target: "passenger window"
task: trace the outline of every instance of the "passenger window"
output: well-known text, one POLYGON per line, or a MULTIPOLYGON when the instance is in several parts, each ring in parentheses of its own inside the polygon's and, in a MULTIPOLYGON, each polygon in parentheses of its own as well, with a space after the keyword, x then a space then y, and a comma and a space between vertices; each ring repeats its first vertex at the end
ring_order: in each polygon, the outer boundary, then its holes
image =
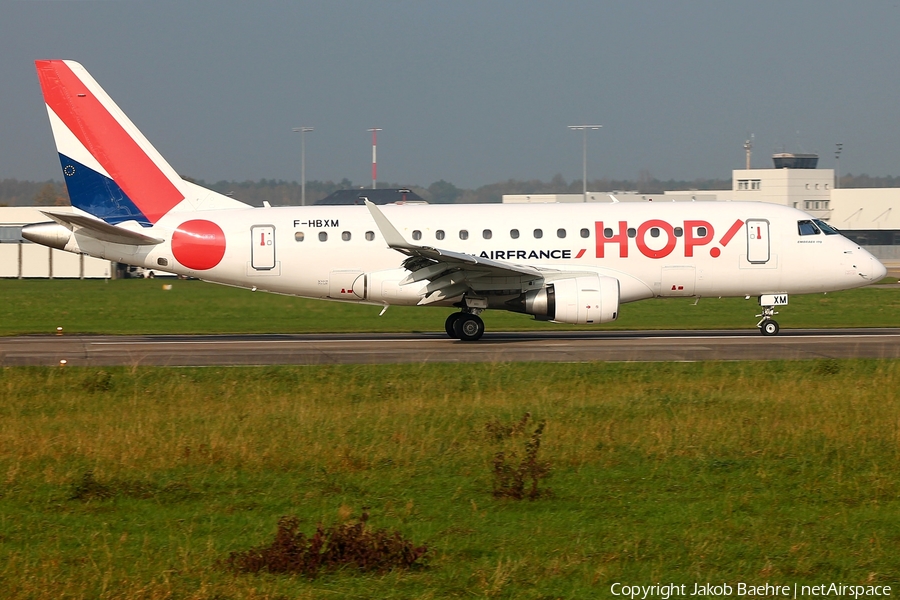
POLYGON ((459 233, 459 239, 462 240, 467 240, 469 235, 468 231, 466 230, 460 230, 459 233))
POLYGON ((675 237, 682 237, 683 233, 683 228, 681 227, 675 227, 674 229, 674 233, 675 237))
POLYGON ((487 229, 483 230, 483 238, 487 240, 488 240, 492 238, 492 232, 490 229, 487 229))
POLYGON ((561 228, 557 230, 557 234, 558 238, 565 238, 566 236, 566 230, 562 228, 561 228))
POLYGON ((510 232, 510 237, 513 239, 518 239, 520 234, 518 229, 511 229, 510 232))
POLYGON ((304 241, 304 236, 305 238, 304 232, 297 231, 299 232, 295 232, 294 237, 295 237, 295 241, 300 242, 304 241))
POLYGON ((328 236, 327 232, 323 231, 319 232, 318 237, 321 242, 323 242, 327 241, 328 237, 328 236))
POLYGON ((422 239, 422 234, 420 230, 415 230, 412 233, 412 239, 417 241, 422 239))
POLYGON ((583 227, 580 231, 580 236, 583 238, 588 238, 590 234, 589 229, 583 227))
POLYGON ((439 240, 443 240, 445 237, 445 232, 442 230, 436 230, 435 235, 436 239, 439 240))
POLYGON ((820 233, 820 232, 816 225, 810 220, 799 220, 798 223, 798 229, 799 235, 803 236, 810 235, 816 235, 820 233))
POLYGON ((650 229, 650 231, 651 237, 655 238, 659 237, 660 233, 660 229, 656 227, 654 227, 650 229))
POLYGON ((351 239, 351 234, 349 231, 346 231, 342 232, 342 240, 345 241, 350 241, 351 239))
POLYGON ((367 231, 365 234, 365 239, 368 241, 372 241, 375 239, 375 235, 373 231, 367 231))
MULTIPOLYGON (((636 229, 634 228, 628 228, 627 231, 627 236, 630 238, 635 238, 636 236, 636 229)), ((612 235, 608 236, 612 238, 612 235)))
POLYGON ((707 228, 704 226, 701 226, 697 227, 697 236, 702 238, 706 236, 707 234, 707 228))
POLYGON ((533 234, 535 239, 539 239, 542 238, 543 234, 542 229, 534 229, 533 234))

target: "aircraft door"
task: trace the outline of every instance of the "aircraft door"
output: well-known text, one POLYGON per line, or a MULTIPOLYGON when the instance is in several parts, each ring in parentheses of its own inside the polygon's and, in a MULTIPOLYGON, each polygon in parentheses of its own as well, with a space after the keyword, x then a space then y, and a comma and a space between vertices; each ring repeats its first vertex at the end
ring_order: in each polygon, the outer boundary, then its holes
POLYGON ((768 263, 770 256, 769 221, 762 219, 749 219, 746 221, 747 241, 747 259, 749 263, 756 264, 768 263))
POLYGON ((274 268, 276 264, 275 257, 275 240, 274 233, 275 227, 271 225, 256 225, 251 227, 251 266, 257 270, 270 270, 274 268))

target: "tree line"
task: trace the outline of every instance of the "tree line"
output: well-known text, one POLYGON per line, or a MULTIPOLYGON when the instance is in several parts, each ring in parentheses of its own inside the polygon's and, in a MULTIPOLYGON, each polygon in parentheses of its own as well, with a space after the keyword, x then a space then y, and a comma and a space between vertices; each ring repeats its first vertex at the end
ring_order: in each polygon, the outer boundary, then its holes
MULTIPOLYGON (((559 173, 549 181, 511 179, 471 189, 460 188, 443 179, 426 186, 380 183, 379 188, 407 188, 431 203, 500 203, 504 194, 581 194, 583 185, 579 178, 568 182, 559 173)), ((265 179, 237 182, 224 180, 213 183, 187 178, 200 185, 255 206, 262 206, 265 201, 274 206, 301 205, 301 184, 296 181, 265 179)), ((642 170, 635 180, 602 178, 588 181, 588 190, 595 192, 633 191, 642 194, 659 194, 666 190, 716 190, 731 189, 731 179, 660 180, 642 170)), ((0 183, 0 206, 60 206, 70 204, 64 183, 57 181, 32 182, 14 179, 2 179, 0 183)), ((840 188, 900 188, 900 176, 875 177, 866 174, 855 175, 849 173, 840 176, 840 188)), ((369 186, 355 184, 345 177, 339 182, 314 180, 306 182, 306 203, 311 204, 338 190, 355 188, 364 189, 369 186)))

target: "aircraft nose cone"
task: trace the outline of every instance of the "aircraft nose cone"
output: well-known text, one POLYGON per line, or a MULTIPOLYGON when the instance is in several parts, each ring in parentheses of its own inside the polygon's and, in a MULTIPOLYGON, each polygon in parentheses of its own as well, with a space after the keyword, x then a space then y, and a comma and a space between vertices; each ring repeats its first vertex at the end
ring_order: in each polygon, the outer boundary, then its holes
POLYGON ((874 257, 870 258, 871 263, 871 267, 869 270, 869 279, 872 281, 878 281, 885 277, 887 273, 887 269, 879 260, 874 257))

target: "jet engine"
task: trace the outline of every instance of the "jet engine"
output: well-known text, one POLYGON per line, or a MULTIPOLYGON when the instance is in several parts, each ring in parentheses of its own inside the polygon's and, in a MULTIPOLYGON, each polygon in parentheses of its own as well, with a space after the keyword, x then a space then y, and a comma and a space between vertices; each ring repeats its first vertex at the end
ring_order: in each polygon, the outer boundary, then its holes
POLYGON ((589 324, 610 322, 617 319, 619 303, 619 281, 613 277, 594 275, 584 275, 574 277, 554 280, 541 288, 527 292, 507 303, 512 311, 533 315, 538 319, 574 324, 589 324))

